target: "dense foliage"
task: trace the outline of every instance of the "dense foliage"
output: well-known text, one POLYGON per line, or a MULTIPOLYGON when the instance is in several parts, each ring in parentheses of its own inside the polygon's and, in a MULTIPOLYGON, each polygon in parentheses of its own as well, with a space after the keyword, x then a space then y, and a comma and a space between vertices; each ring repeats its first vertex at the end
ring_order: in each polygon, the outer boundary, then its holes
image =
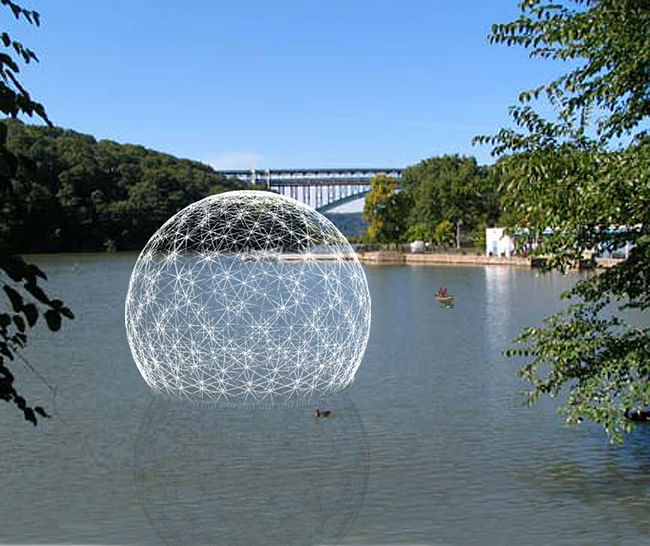
POLYGON ((444 245, 460 243, 458 235, 484 229, 487 224, 492 224, 498 219, 500 212, 499 198, 490 182, 493 173, 486 167, 479 166, 474 158, 455 155, 447 155, 427 159, 405 170, 401 183, 384 176, 377 176, 371 182, 371 189, 365 198, 364 218, 368 223, 368 241, 382 243, 420 240, 431 241, 444 245))
POLYGON ((21 258, 16 256, 0 255, 0 279, 3 283, 4 294, 10 304, 10 308, 3 305, 3 310, 0 314, 0 398, 8 402, 12 402, 23 412, 25 419, 37 425, 37 416, 50 417, 41 406, 30 406, 22 395, 18 392, 14 383, 15 379, 5 360, 14 361, 17 356, 27 368, 40 379, 53 391, 56 391, 44 378, 20 353, 27 341, 27 331, 35 326, 40 316, 44 318, 49 330, 56 331, 60 329, 63 318, 74 319, 73 313, 60 299, 51 299, 39 285, 39 278, 43 280, 47 279, 45 273, 33 264, 28 264, 21 258))
POLYGON ((592 251, 613 250, 627 243, 634 245, 628 259, 605 272, 580 281, 564 297, 572 300, 565 312, 546 318, 544 327, 526 328, 517 340, 522 345, 507 354, 529 356, 529 361, 520 374, 532 384, 528 401, 567 392, 563 411, 571 424, 588 418, 602 425, 612 439, 622 440, 622 432, 631 430, 632 423, 627 417, 650 405, 650 329, 626 323, 616 310, 631 307, 646 313, 650 305, 650 142, 646 132, 650 109, 650 4, 637 0, 577 0, 567 1, 527 0, 521 3, 521 17, 507 24, 494 25, 490 41, 529 48, 531 56, 570 61, 570 71, 548 84, 521 93, 518 105, 510 108, 514 126, 501 129, 496 135, 476 138, 480 142, 491 142, 494 154, 504 156, 497 164, 502 176, 500 188, 509 225, 522 236, 520 240, 535 239, 547 227, 554 231, 536 251, 550 256, 549 266, 564 269, 592 251), (547 120, 534 106, 537 98, 554 107, 556 117, 547 120))
MULTIPOLYGON (((31 372, 47 383, 42 374, 19 353, 27 341, 26 332, 35 326, 40 316, 44 318, 50 330, 59 330, 63 318, 74 319, 73 313, 60 300, 50 298, 38 283, 47 277, 37 266, 26 263, 20 256, 12 255, 13 242, 11 238, 15 233, 8 221, 9 206, 20 199, 20 188, 16 188, 19 173, 27 174, 33 166, 23 155, 14 153, 6 147, 7 134, 5 126, 0 126, 0 227, 0 283, 5 297, 0 308, 0 398, 15 405, 23 414, 25 419, 37 425, 37 416, 50 417, 41 406, 31 406, 16 388, 15 377, 8 365, 18 357, 31 372)), ((0 54, 0 112, 13 116, 20 114, 36 115, 49 124, 48 118, 42 105, 32 99, 27 91, 21 84, 18 77, 20 60, 26 64, 38 59, 33 52, 3 32, 0 36, 4 50, 0 54)), ((11 12, 15 18, 38 26, 41 18, 37 12, 24 9, 10 0, 1 0, 1 4, 11 12)))
POLYGON ((460 226, 464 231, 471 232, 478 224, 484 228, 486 224, 495 222, 499 215, 499 204, 498 197, 488 184, 489 171, 487 167, 479 166, 474 158, 455 155, 447 155, 427 159, 405 171, 403 177, 403 185, 412 205, 408 220, 412 235, 422 236, 426 234, 425 240, 453 242, 454 236, 449 237, 450 224, 453 233, 460 226))
POLYGON ((189 204, 210 194, 244 187, 240 182, 227 179, 207 165, 148 150, 140 146, 119 144, 104 140, 98 142, 91 136, 53 127, 25 125, 16 120, 5 120, 0 127, 7 129, 7 150, 26 159, 30 167, 20 169, 15 180, 13 198, 4 202, 0 230, 18 252, 139 249, 166 219, 189 204))
POLYGON ((368 224, 367 237, 371 242, 384 243, 394 243, 401 242, 406 235, 407 217, 410 203, 407 195, 400 188, 399 180, 379 173, 371 179, 370 190, 366 195, 364 204, 363 219, 368 224))

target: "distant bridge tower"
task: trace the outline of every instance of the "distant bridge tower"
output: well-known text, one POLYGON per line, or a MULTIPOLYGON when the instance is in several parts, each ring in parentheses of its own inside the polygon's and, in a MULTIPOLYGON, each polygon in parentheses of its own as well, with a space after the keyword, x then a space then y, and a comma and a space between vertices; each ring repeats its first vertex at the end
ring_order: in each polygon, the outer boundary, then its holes
MULTIPOLYGON (((269 189, 288 196, 311 206, 320 212, 326 212, 344 204, 364 197, 370 189, 370 180, 376 175, 381 174, 401 180, 403 170, 398 168, 366 168, 332 169, 305 169, 265 170, 263 184, 269 189)), ((238 179, 249 184, 259 184, 255 168, 250 170, 241 170, 221 171, 226 177, 238 179)))

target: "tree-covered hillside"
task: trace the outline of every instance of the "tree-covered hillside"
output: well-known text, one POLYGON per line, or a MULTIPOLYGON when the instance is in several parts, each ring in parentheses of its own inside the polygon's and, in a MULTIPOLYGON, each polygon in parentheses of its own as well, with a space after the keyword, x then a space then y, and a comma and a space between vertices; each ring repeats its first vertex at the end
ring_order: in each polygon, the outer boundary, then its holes
POLYGON ((112 249, 139 249, 167 218, 187 205, 211 194, 245 187, 242 183, 227 179, 207 165, 157 152, 136 145, 120 144, 56 127, 26 125, 16 120, 0 121, 0 137, 6 136, 7 148, 16 155, 25 158, 12 182, 15 190, 10 199, 0 204, 0 243, 12 252, 82 251, 112 249))

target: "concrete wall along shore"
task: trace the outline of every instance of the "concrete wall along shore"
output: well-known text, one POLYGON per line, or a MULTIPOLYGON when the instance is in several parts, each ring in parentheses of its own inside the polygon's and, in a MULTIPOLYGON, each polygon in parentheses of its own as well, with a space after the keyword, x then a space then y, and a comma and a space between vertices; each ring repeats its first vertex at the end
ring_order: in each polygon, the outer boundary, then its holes
POLYGON ((416 253, 411 254, 394 251, 377 251, 375 252, 359 252, 358 255, 360 262, 366 264, 398 264, 421 265, 499 265, 522 266, 530 267, 530 258, 514 257, 486 256, 482 255, 445 254, 441 253, 432 254, 416 253))
MULTIPOLYGON (((527 267, 535 267, 541 265, 539 261, 545 258, 538 258, 511 256, 511 257, 446 253, 405 253, 397 251, 385 251, 356 252, 360 262, 364 264, 393 265, 403 264, 412 265, 493 265, 527 267)), ((622 260, 617 259, 596 258, 596 266, 600 268, 611 267, 622 260)))

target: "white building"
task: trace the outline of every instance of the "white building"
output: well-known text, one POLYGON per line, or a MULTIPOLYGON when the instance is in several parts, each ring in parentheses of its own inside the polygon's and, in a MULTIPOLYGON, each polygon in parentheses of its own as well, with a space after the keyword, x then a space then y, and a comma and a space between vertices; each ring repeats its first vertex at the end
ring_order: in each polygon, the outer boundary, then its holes
POLYGON ((499 256, 504 256, 509 257, 513 255, 515 249, 513 239, 508 235, 504 234, 504 228, 497 228, 486 228, 486 255, 499 256))
POLYGON ((423 241, 414 241, 410 243, 410 252, 413 253, 423 253, 425 249, 425 242, 423 241))

